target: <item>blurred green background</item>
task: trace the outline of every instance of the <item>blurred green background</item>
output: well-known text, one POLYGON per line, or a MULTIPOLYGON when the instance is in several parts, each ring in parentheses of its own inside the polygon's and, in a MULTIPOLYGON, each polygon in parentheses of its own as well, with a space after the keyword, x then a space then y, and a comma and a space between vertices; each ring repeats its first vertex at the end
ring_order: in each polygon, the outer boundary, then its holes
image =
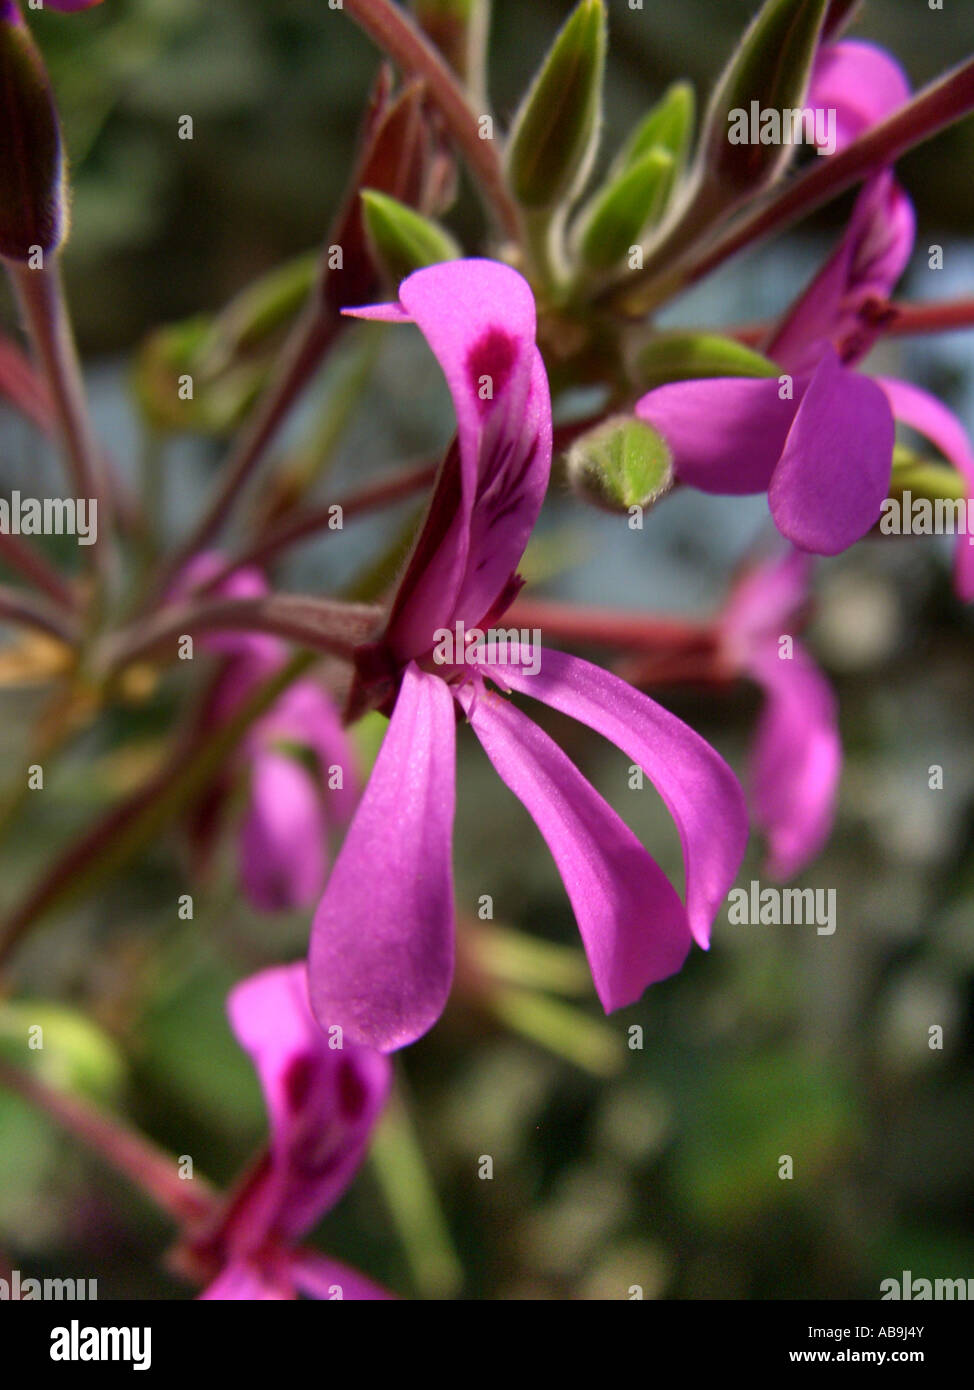
MULTIPOLYGON (((948 553, 931 543, 868 543, 820 569, 812 646, 839 692, 846 757, 839 820, 830 846, 799 882, 838 891, 838 930, 828 938, 807 927, 715 927, 713 950, 596 1032, 569 1030, 583 1057, 614 1072, 600 1075, 460 1006, 401 1060, 403 1090, 443 1215, 437 1222, 394 1134, 384 1181, 369 1167, 321 1229, 320 1244, 407 1295, 494 1298, 625 1298, 634 1284, 649 1298, 877 1298, 883 1277, 974 1277, 974 641, 974 623, 950 595, 948 553), (928 766, 943 765, 944 790, 928 790, 928 766), (780 1155, 794 1157, 794 1180, 778 1179, 780 1155), (943 1051, 927 1047, 930 1025, 944 1027, 943 1051), (482 1154, 494 1157, 493 1181, 476 1176, 482 1154), (645 1030, 641 1051, 626 1046, 632 1024, 645 1030)), ((34 24, 54 74, 73 160, 74 224, 66 270, 100 427, 122 464, 134 473, 138 434, 125 392, 132 349, 151 327, 221 305, 255 275, 319 242, 340 196, 376 54, 349 21, 311 0, 109 0, 75 23, 44 14, 34 24), (194 116, 194 141, 176 139, 179 115, 194 116)), ((228 1181, 264 1133, 259 1090, 223 1015, 227 987, 260 964, 301 954, 308 920, 258 918, 234 890, 232 854, 185 924, 174 909, 187 884, 179 837, 168 836, 91 903, 62 914, 29 942, 17 963, 20 995, 61 1000, 98 1028, 49 1061, 58 1076, 113 1104, 216 1181, 228 1181)), ((0 1094, 0 1252, 25 1273, 98 1278, 101 1298, 185 1296, 157 1261, 173 1232, 139 1197, 20 1103, 0 1094)), ((733 563, 766 528, 764 501, 682 498, 666 504, 626 548, 614 522, 554 495, 533 553, 548 593, 635 609, 702 611, 717 603, 733 563)), ((567 899, 539 836, 469 739, 461 738, 456 863, 458 906, 468 914, 490 893, 498 921, 559 944, 577 940, 567 899)), ((82 738, 5 831, 1 892, 10 904, 58 845, 142 772, 185 692, 173 677, 144 706, 120 713, 82 738)), ((689 75, 704 92, 753 8, 743 0, 693 0, 634 11, 612 0, 606 151, 673 78, 689 75)), ((340 488, 441 446, 449 431, 449 399, 415 333, 385 335, 361 411, 336 452, 333 478, 340 488)), ((918 204, 920 231, 908 292, 919 299, 969 293, 974 273, 974 124, 970 120, 903 161, 901 177, 918 204), (948 248, 944 273, 928 273, 922 249, 935 240, 948 248)), ((748 320, 787 304, 834 235, 843 202, 796 238, 736 266, 672 311, 676 322, 748 320)), ((856 31, 891 46, 917 86, 974 49, 974 8, 871 0, 856 31)), ((681 870, 674 828, 653 793, 627 790, 627 760, 566 721, 549 721, 559 740, 678 881, 681 870)), ((505 118, 570 4, 498 0, 491 44, 491 97, 505 118)), ((940 391, 974 427, 973 334, 882 351, 880 365, 940 391)), ((743 686, 727 695, 667 691, 661 697, 743 770, 759 697, 743 686)), ((305 549, 275 576, 283 587, 332 592, 409 511, 305 549)), ((174 521, 190 513, 221 451, 179 439, 155 461, 174 521)), ((0 752, 15 766, 38 694, 12 685, 0 692, 0 752)), ((4 469, 15 481, 40 462, 36 446, 0 411, 4 469)), ((447 219, 473 251, 480 223, 468 193, 447 219)), ((760 845, 752 844, 739 883, 760 874, 760 845)), ((576 1005, 597 1026, 600 1011, 589 990, 576 1005)), ((339 389, 327 372, 313 399, 339 389)))

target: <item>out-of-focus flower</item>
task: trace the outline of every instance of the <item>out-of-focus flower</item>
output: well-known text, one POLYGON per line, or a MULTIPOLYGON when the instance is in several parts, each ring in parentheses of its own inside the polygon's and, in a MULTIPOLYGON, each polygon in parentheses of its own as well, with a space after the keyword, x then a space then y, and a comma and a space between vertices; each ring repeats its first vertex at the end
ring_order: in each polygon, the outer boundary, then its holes
MULTIPOLYGON (((249 731, 237 762, 249 776, 247 805, 239 832, 239 863, 242 886, 253 905, 263 911, 309 908, 321 893, 327 873, 330 827, 348 824, 359 788, 355 756, 334 702, 314 679, 298 680, 249 731)), ((288 650, 278 638, 264 634, 231 631, 208 634, 204 645, 228 658, 209 695, 202 718, 213 727, 228 719, 260 684, 285 664, 288 650)), ((233 778, 214 789, 199 808, 195 829, 203 845, 222 821, 233 778)), ((245 568, 232 573, 219 589, 224 598, 254 598, 268 592, 265 578, 258 570, 245 568)), ((219 557, 208 554, 196 558, 184 572, 177 591, 203 583, 220 568, 219 557)))
POLYGON ((450 990, 454 953, 454 910, 451 859, 457 717, 463 711, 503 780, 525 804, 549 845, 572 902, 598 994, 607 1011, 635 1001, 648 985, 680 969, 694 937, 706 946, 710 924, 739 866, 748 832, 742 794, 733 774, 703 739, 665 710, 618 679, 585 661, 542 648, 523 634, 493 628, 520 587, 515 572, 547 490, 552 446, 549 389, 535 338, 535 305, 528 285, 514 270, 490 261, 457 261, 418 272, 401 285, 399 303, 359 311, 364 318, 417 322, 444 370, 458 418, 458 442, 447 454, 419 540, 394 600, 384 638, 361 654, 359 680, 393 708, 385 740, 314 920, 310 954, 311 1002, 321 1025, 341 1024, 349 1036, 388 1050, 410 1043, 438 1019, 450 990), (686 905, 627 826, 548 736, 501 695, 488 689, 488 679, 504 691, 532 696, 600 732, 638 764, 660 791, 680 831, 686 869, 686 905))
POLYGON ((754 823, 767 839, 767 874, 782 879, 791 878, 818 854, 831 829, 842 759, 835 693, 807 650, 794 637, 791 628, 806 599, 812 563, 811 558, 795 551, 758 565, 748 571, 736 585, 718 623, 721 660, 734 671, 753 680, 764 691, 765 701, 752 748, 748 789, 754 823))
POLYGON ((200 1297, 209 1300, 277 1300, 298 1298, 373 1300, 392 1297, 363 1275, 315 1251, 296 1245, 335 1204, 355 1177, 388 1094, 391 1070, 387 1059, 375 1051, 328 1038, 310 1013, 304 964, 269 969, 239 984, 229 995, 228 1012, 235 1036, 254 1061, 266 1102, 271 1132, 269 1148, 232 1194, 215 1230, 193 1242, 189 1252, 199 1267, 221 1269, 200 1297))

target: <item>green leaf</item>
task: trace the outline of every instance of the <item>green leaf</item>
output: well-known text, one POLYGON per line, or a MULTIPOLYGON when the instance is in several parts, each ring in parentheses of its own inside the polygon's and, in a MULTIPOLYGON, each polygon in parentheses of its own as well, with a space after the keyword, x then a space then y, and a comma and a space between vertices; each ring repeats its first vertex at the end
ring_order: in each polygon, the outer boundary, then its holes
POLYGON ((585 499, 607 510, 624 512, 635 506, 650 506, 669 490, 673 483, 672 459, 666 442, 654 428, 635 417, 618 416, 610 418, 575 441, 567 456, 567 473, 573 488, 585 499))
POLYGON ((374 190, 363 190, 361 194, 364 221, 370 245, 377 263, 392 283, 398 285, 402 279, 419 269, 458 258, 463 254, 457 243, 443 228, 392 197, 374 190))
POLYGON ((528 91, 514 121, 507 152, 507 172, 513 195, 523 207, 534 210, 550 208, 570 198, 587 176, 598 142, 606 48, 606 14, 603 0, 582 0, 563 28, 528 91))
POLYGON ((122 1058, 113 1041, 95 1024, 77 1010, 47 1001, 6 1000, 0 1003, 0 1048, 5 1056, 20 1066, 30 1065, 49 1086, 74 1093, 82 1093, 97 1100, 107 1100, 117 1095, 124 1079, 125 1069, 122 1058))
POLYGON ((585 265, 594 270, 608 269, 623 259, 634 244, 638 244, 642 233, 657 222, 665 209, 674 181, 676 166, 673 154, 660 146, 649 150, 628 167, 615 181, 605 186, 593 201, 585 217, 579 245, 580 255, 585 265))

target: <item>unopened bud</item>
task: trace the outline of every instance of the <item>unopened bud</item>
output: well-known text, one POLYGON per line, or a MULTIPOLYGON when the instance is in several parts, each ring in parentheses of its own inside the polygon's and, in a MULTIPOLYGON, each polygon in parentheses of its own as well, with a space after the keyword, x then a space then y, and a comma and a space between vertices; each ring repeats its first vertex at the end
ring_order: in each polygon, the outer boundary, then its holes
POLYGON ((645 422, 631 416, 615 416, 608 419, 575 441, 567 455, 567 473, 571 485, 578 495, 601 508, 615 512, 625 512, 635 506, 647 507, 655 503, 673 486, 672 456, 665 441, 659 433, 645 422))

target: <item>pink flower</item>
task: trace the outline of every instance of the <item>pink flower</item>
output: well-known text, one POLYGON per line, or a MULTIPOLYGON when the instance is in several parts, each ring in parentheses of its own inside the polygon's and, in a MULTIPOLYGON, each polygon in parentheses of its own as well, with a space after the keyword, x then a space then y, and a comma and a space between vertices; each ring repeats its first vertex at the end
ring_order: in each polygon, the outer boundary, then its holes
POLYGON ((338 1046, 322 1032, 309 1011, 305 966, 301 964, 267 970, 241 983, 230 993, 228 1010, 233 1031, 254 1062, 265 1097, 271 1128, 270 1149, 231 1197, 216 1229, 190 1246, 195 1261, 221 1270, 201 1295, 201 1299, 293 1299, 301 1295, 322 1299, 376 1300, 392 1297, 358 1272, 297 1243, 335 1205, 356 1174, 387 1096, 390 1079, 390 1062, 379 1053, 353 1045, 338 1046))
POLYGON ((737 871, 748 835, 743 798, 736 780, 716 752, 682 722, 617 678, 580 659, 543 648, 529 653, 513 641, 502 671, 475 645, 441 664, 433 653, 438 633, 489 628, 498 621, 520 586, 515 572, 547 489, 552 448, 549 388, 535 340, 535 306, 529 287, 516 272, 495 262, 472 260, 442 264, 409 277, 400 287, 400 303, 359 311, 362 317, 418 324, 441 364, 454 401, 459 434, 441 469, 426 522, 394 599, 383 640, 361 654, 360 685, 384 692, 392 717, 375 766, 314 919, 308 972, 313 1009, 324 1027, 340 1023, 348 1036, 389 1051, 413 1041, 437 1021, 450 990, 454 953, 454 909, 451 858, 457 720, 466 717, 500 776, 526 807, 549 845, 570 897, 600 999, 608 1011, 637 1000, 647 985, 679 970, 694 938, 706 947, 710 925, 737 871), (681 834, 686 872, 686 904, 626 825, 543 730, 503 696, 512 691, 535 698, 597 730, 643 768, 666 802, 681 834))

